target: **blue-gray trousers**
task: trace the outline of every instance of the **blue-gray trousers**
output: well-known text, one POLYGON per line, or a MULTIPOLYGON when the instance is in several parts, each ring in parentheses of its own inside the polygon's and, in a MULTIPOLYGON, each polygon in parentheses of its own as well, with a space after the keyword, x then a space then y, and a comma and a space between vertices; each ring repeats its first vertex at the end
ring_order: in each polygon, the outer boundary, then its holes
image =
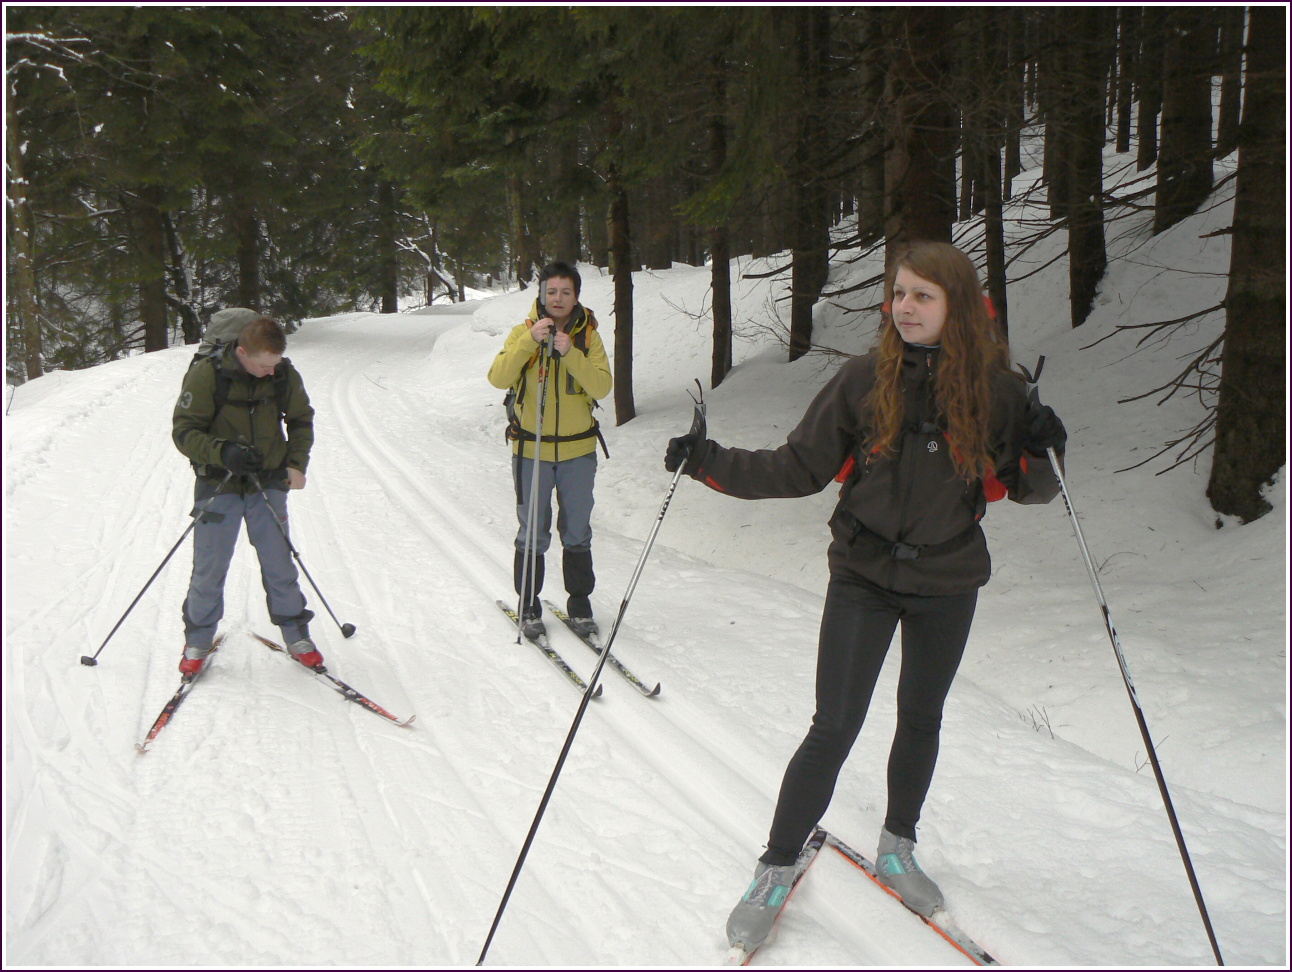
MULTIPOLYGON (((563 548, 571 552, 590 551, 592 535, 590 519, 594 503, 593 490, 597 465, 597 454, 593 452, 582 456, 557 462, 540 461, 537 507, 539 514, 536 554, 545 554, 551 543, 551 494, 555 488, 559 508, 557 526, 563 548)), ((515 550, 524 552, 525 547, 534 460, 516 454, 511 461, 517 498, 517 515, 519 527, 515 542, 515 550)))
MULTIPOLYGON (((246 523, 247 534, 258 555, 271 622, 279 627, 286 645, 308 636, 308 623, 314 613, 308 610, 289 547, 266 502, 266 497, 286 529, 287 523, 287 496, 284 490, 270 488, 261 493, 225 493, 216 497, 194 529, 194 560, 189 589, 182 611, 186 646, 198 648, 210 647, 224 611, 224 583, 242 525, 246 523)), ((194 513, 211 495, 210 487, 199 478, 196 489, 194 513)))

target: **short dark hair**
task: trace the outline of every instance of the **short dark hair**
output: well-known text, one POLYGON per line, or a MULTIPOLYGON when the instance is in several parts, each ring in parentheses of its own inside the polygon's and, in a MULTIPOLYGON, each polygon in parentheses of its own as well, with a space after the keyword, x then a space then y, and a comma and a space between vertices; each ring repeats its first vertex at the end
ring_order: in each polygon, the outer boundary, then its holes
POLYGON ((545 266, 541 272, 538 283, 540 291, 544 291, 547 280, 552 277, 559 277, 569 279, 573 282, 576 298, 580 295, 581 287, 581 278, 576 268, 567 262, 561 261, 555 261, 545 266))
POLYGON ((282 355, 286 349, 286 338, 284 330, 276 320, 268 316, 260 316, 245 325, 239 333, 237 345, 247 353, 256 355, 268 353, 282 355))

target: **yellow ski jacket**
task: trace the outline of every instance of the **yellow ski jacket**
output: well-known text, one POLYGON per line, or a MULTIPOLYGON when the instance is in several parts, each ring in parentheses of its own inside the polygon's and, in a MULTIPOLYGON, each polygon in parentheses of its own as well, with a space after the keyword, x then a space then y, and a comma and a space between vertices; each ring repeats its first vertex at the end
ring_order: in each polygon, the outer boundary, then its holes
POLYGON ((591 412, 597 401, 610 393, 613 381, 608 359, 591 311, 577 304, 566 326, 574 344, 566 354, 551 361, 547 369, 542 368, 542 347, 534 340, 529 330, 539 318, 536 301, 525 322, 513 328, 490 368, 488 378, 493 386, 516 393, 509 409, 508 437, 512 442, 513 453, 520 452, 527 458, 533 458, 538 406, 545 377, 548 382, 544 413, 540 459, 547 462, 574 459, 597 449, 597 424, 591 412))

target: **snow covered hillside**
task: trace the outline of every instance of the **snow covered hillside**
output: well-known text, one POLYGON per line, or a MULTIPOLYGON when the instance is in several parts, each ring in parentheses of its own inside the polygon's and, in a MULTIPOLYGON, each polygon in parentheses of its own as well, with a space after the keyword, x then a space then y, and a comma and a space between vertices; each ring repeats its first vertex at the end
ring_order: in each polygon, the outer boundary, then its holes
MULTIPOLYGON (((342 700, 248 636, 270 628, 254 555, 241 543, 226 586, 225 648, 147 756, 133 749, 177 685, 189 548, 184 546, 91 667, 83 666, 187 524, 193 475, 169 440, 170 415, 191 348, 147 354, 78 373, 54 373, 18 388, 4 426, 5 964, 12 965, 454 966, 474 964, 580 697, 530 645, 520 646, 492 601, 509 597, 514 510, 500 394, 483 375, 531 295, 515 294, 401 316, 360 314, 308 321, 289 343, 319 414, 308 488, 291 496, 293 540, 330 604, 359 634, 344 641, 306 584, 329 669, 414 725, 400 729, 342 700)), ((1170 319, 1218 302, 1228 264, 1224 203, 1135 250, 1147 233, 1123 230, 1091 322, 1069 329, 1063 260, 1010 289, 1014 360, 1048 359, 1040 387, 1069 428, 1068 481, 1154 736, 1225 957, 1230 964, 1286 965, 1286 485, 1271 491, 1276 511, 1253 525, 1217 527, 1204 498, 1207 460, 1158 476, 1165 460, 1122 473, 1197 421, 1202 405, 1184 397, 1117 404, 1168 380, 1220 325, 1218 316, 1140 349, 1114 326, 1170 319)), ((624 661, 663 692, 646 700, 611 672, 587 715, 489 956, 491 964, 571 966, 716 965, 725 951, 724 923, 762 848, 784 766, 809 724, 832 489, 810 499, 740 503, 687 480, 680 485, 615 647, 624 661)), ((1062 501, 1041 508, 995 504, 985 521, 995 565, 945 718, 941 759, 921 826, 920 856, 964 929, 1006 965, 1205 965, 1213 961, 1062 501)), ((600 463, 595 518, 599 616, 612 618, 665 492, 664 444, 689 425, 689 386, 709 373, 706 268, 636 274, 636 420, 621 428, 603 418, 612 457, 600 463)), ((964 960, 834 855, 820 857, 756 964, 943 966, 964 960)), ((838 361, 816 356, 788 365, 769 330, 788 282, 736 280, 737 369, 708 399, 711 437, 750 449, 779 445, 838 361)), ((894 722, 895 647, 824 825, 871 854, 884 811, 884 767, 894 722)), ((868 347, 877 321, 832 303, 818 307, 818 341, 852 352, 868 347)), ((583 295, 613 346, 612 281, 587 267, 583 295)), ((562 630, 553 643, 586 676, 596 658, 562 630)), ((1046 263, 1063 244, 1059 234, 1015 264, 1016 276, 1046 263)), ((874 262, 837 269, 832 286, 875 273, 874 262)))

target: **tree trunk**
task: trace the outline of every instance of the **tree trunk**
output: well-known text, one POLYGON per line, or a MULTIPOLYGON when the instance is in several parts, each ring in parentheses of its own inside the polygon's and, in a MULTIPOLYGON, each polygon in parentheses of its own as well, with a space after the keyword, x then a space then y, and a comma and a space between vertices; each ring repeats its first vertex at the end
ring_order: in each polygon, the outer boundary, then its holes
POLYGON ((173 302, 181 318, 181 329, 185 344, 195 344, 200 342, 202 329, 197 310, 193 305, 191 289, 187 268, 184 263, 183 254, 173 220, 169 212, 163 212, 162 217, 166 237, 170 274, 175 295, 173 302))
POLYGON ((1139 12, 1136 8, 1120 7, 1116 10, 1118 23, 1118 51, 1116 97, 1117 111, 1116 152, 1129 153, 1132 123, 1135 61, 1138 43, 1137 29, 1139 12))
POLYGON ((131 201, 132 225, 138 258, 139 317, 144 326, 144 351, 148 352, 165 349, 168 345, 168 320, 166 296, 166 244, 164 223, 160 207, 161 193, 156 187, 146 187, 139 190, 131 201))
POLYGON ((1102 204, 1102 161, 1104 141, 1104 42, 1106 9, 1098 7, 1066 8, 1063 14, 1070 27, 1065 31, 1074 55, 1070 63, 1075 70, 1070 78, 1072 115, 1066 123, 1071 126, 1068 155, 1068 217, 1071 322, 1073 327, 1083 324, 1090 314, 1099 283, 1107 267, 1102 204))
POLYGON ((609 213, 610 256, 614 286, 615 339, 614 360, 614 396, 616 415, 616 425, 622 425, 636 417, 632 379, 633 329, 633 292, 628 197, 621 184, 616 167, 612 165, 608 177, 612 195, 609 213))
POLYGON ((956 116, 947 91, 947 47, 955 11, 941 7, 911 7, 895 11, 895 35, 907 39, 892 50, 886 87, 886 123, 888 150, 885 160, 886 205, 885 232, 889 259, 900 244, 918 239, 950 242, 956 207, 954 156, 956 137, 956 116))
POLYGON ((1207 494, 1215 511, 1250 522, 1272 509, 1259 492, 1286 463, 1286 358, 1287 310, 1285 285, 1286 235, 1286 66, 1284 60, 1286 7, 1251 7, 1246 100, 1240 132, 1229 286, 1225 301, 1226 323, 1213 463, 1207 494))
POLYGON ((861 137, 860 151, 861 155, 857 207, 857 234, 862 245, 868 245, 880 239, 884 231, 884 201, 885 197, 884 174, 884 130, 881 122, 885 75, 882 47, 883 43, 882 20, 873 8, 861 8, 864 19, 861 70, 861 86, 862 112, 870 119, 861 137))
POLYGON ((979 161, 979 180, 984 218, 987 290, 1002 332, 1008 335, 1008 317, 1002 183, 1001 171, 1003 142, 1009 123, 1010 106, 1016 94, 1008 69, 1009 43, 1009 13, 998 11, 984 19, 979 26, 978 34, 983 60, 983 76, 1001 80, 987 91, 984 104, 978 117, 983 127, 972 135, 979 161))
POLYGON ((829 12, 824 7, 792 8, 796 15, 801 104, 795 154, 795 228, 791 276, 791 314, 789 360, 794 361, 810 350, 813 324, 813 310, 828 276, 829 244, 829 203, 823 180, 824 157, 828 149, 823 115, 828 101, 828 66, 830 35, 829 12))
POLYGON ((711 388, 717 388, 733 368, 733 350, 732 317, 730 289, 730 250, 727 227, 721 225, 712 232, 712 264, 711 277, 713 293, 713 341, 711 375, 711 388))
POLYGON ((379 231, 375 243, 378 248, 378 258, 376 290, 381 302, 381 314, 398 314, 399 264, 397 242, 397 220, 395 188, 390 180, 381 178, 378 185, 378 209, 379 231))
POLYGON ((237 306, 260 311, 261 290, 259 268, 260 233, 258 218, 254 208, 241 194, 235 194, 231 201, 231 214, 232 230, 235 237, 238 277, 237 306))
POLYGON ((1244 7, 1232 7, 1223 9, 1220 46, 1220 72, 1222 77, 1216 155, 1222 157, 1229 155, 1237 148, 1240 114, 1244 33, 1246 14, 1244 7))
POLYGON ((1162 105, 1162 75, 1165 66, 1163 48, 1165 25, 1165 12, 1163 8, 1146 7, 1141 11, 1140 26, 1140 51, 1136 61, 1137 86, 1139 91, 1139 109, 1136 129, 1137 143, 1137 171, 1144 171, 1158 160, 1158 118, 1162 105))
POLYGON ((1005 115, 1004 154, 1004 169, 1001 195, 1004 200, 1012 200, 1012 180, 1022 172, 1021 151, 1021 133, 1026 119, 1025 44, 1025 30, 1016 11, 1008 9, 1005 13, 1006 36, 1008 41, 1005 69, 1007 77, 1005 89, 1007 104, 1005 115))
MULTIPOLYGON (((710 388, 718 388, 733 366, 732 341, 732 319, 730 289, 730 237, 728 227, 725 223, 713 228, 711 235, 711 269, 713 320, 713 335, 710 388)), ((720 177, 727 163, 727 125, 726 64, 721 56, 715 59, 711 93, 713 108, 710 123, 710 177, 715 180, 720 177)))
POLYGON ((22 151, 23 138, 18 126, 14 97, 6 98, 6 144, 8 169, 6 186, 11 215, 9 227, 14 246, 10 254, 17 311, 21 324, 26 380, 40 377, 44 372, 42 360, 42 341, 39 310, 36 294, 35 263, 35 223, 29 200, 30 188, 26 180, 22 151))
POLYGON ((1159 233, 1195 212, 1211 191, 1213 184, 1211 82, 1212 46, 1205 13, 1201 7, 1169 8, 1167 15, 1166 69, 1163 90, 1162 127, 1159 149, 1157 189, 1153 233, 1159 233))
POLYGON ((622 180, 619 164, 612 154, 618 150, 624 122, 616 101, 618 92, 611 90, 606 98, 606 132, 612 160, 606 169, 606 183, 610 196, 608 228, 611 269, 614 286, 615 341, 613 369, 616 426, 625 424, 635 417, 632 371, 634 318, 632 273, 634 268, 628 194, 622 180))
POLYGON ((512 233, 515 249, 515 276, 520 288, 525 289, 532 277, 534 263, 530 236, 526 221, 526 213, 522 179, 517 173, 509 177, 508 188, 508 198, 510 214, 512 222, 512 233))
MULTIPOLYGON (((589 258, 595 266, 607 269, 610 265, 609 248, 608 222, 604 215, 598 215, 594 218, 590 215, 593 209, 593 204, 590 200, 586 225, 587 233, 587 244, 589 252, 589 258)), ((603 214, 607 211, 608 207, 603 200, 598 212, 603 214)))
POLYGON ((578 184, 578 141, 575 135, 569 134, 559 140, 555 150, 563 199, 559 209, 555 234, 556 258, 576 265, 581 257, 582 243, 580 222, 581 202, 575 188, 578 184))
MULTIPOLYGON (((1040 113, 1044 121, 1044 146, 1043 179, 1046 185, 1050 219, 1066 220, 1070 196, 1070 155, 1072 148, 1072 119, 1076 110, 1072 81, 1076 56, 1066 36, 1049 57, 1038 66, 1038 94, 1040 113)), ((1053 36, 1061 36, 1071 20, 1068 7, 1056 12, 1057 25, 1049 25, 1048 32, 1053 36)))

